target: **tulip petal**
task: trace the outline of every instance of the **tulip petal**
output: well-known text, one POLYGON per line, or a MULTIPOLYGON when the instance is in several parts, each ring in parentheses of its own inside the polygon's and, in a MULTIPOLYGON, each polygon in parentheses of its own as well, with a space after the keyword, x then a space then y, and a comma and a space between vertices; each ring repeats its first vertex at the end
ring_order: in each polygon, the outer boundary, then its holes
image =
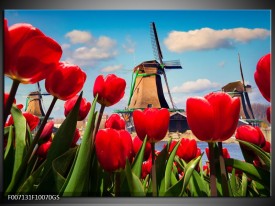
POLYGON ((133 119, 135 127, 136 132, 139 138, 143 141, 146 135, 146 128, 144 124, 146 119, 144 113, 140 110, 138 109, 133 112, 133 119))
POLYGON ((192 97, 187 99, 186 106, 187 122, 193 133, 197 138, 203 141, 211 141, 213 137, 215 128, 213 127, 214 123, 214 113, 213 108, 205 98, 199 97, 192 97))

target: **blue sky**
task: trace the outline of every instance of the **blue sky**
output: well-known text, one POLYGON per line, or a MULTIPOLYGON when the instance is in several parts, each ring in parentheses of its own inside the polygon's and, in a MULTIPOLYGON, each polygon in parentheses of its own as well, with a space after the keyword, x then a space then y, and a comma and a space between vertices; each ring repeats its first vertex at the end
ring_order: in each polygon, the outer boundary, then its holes
MULTIPOLYGON (((62 47, 63 51, 62 60, 79 65, 87 73, 87 79, 83 89, 85 98, 89 101, 93 100, 92 90, 95 78, 100 74, 106 75, 112 73, 125 79, 128 84, 122 101, 106 110, 107 114, 116 109, 126 108, 129 97, 132 73, 132 69, 141 62, 154 59, 150 36, 150 23, 155 21, 164 60, 180 60, 183 70, 167 70, 168 82, 176 107, 185 109, 186 99, 191 96, 203 96, 212 91, 220 90, 225 84, 241 79, 239 68, 238 53, 240 54, 245 81, 252 86, 253 91, 249 94, 252 103, 269 104, 260 94, 254 80, 254 74, 257 62, 263 55, 271 52, 271 10, 131 10, 40 10, 6 10, 4 14, 9 26, 21 22, 29 23, 38 28, 48 36, 56 40, 62 47)), ((37 89, 36 85, 26 85, 20 84, 16 98, 18 103, 24 104, 28 93, 37 89)), ((51 116, 55 118, 64 117, 63 110, 64 101, 58 100, 51 116)), ((5 77, 5 82, 4 86, 5 92, 10 92, 11 80, 5 77)), ((46 110, 52 98, 44 95, 43 101, 46 110)), ((163 78, 162 80, 167 102, 171 106, 163 78)), ((43 91, 46 92, 43 80, 41 86, 43 91)))

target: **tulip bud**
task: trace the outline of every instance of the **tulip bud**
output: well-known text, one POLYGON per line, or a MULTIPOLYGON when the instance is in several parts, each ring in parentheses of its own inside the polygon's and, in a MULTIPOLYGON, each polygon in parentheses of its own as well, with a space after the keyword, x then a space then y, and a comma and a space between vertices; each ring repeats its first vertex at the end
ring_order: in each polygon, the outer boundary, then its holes
MULTIPOLYGON (((81 101, 78 115, 78 119, 76 120, 80 121, 84 120, 88 114, 91 107, 91 103, 89 102, 84 98, 82 98, 81 101)), ((64 114, 67 118, 67 116, 73 108, 75 105, 79 96, 80 95, 77 95, 72 98, 68 100, 64 103, 64 114)))
POLYGON ((125 120, 118 114, 113 114, 106 120, 105 124, 105 128, 112 128, 118 130, 125 130, 125 120))
POLYGON ((108 107, 113 105, 120 101, 123 97, 125 92, 126 82, 124 79, 120 78, 113 74, 109 74, 104 79, 103 75, 100 75, 96 78, 93 89, 93 93, 94 97, 98 94, 97 102, 101 104, 108 107))

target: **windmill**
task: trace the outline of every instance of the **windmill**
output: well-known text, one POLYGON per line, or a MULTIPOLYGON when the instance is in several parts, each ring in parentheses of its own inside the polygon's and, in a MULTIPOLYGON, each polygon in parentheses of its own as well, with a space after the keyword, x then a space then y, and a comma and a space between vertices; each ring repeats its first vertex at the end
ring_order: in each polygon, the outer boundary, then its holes
POLYGON ((239 65, 240 67, 241 81, 231 82, 226 85, 222 87, 222 91, 229 93, 231 96, 235 96, 240 98, 241 102, 241 108, 243 112, 244 116, 241 116, 242 119, 245 119, 246 122, 250 124, 258 126, 258 125, 260 121, 256 119, 255 118, 253 111, 248 93, 252 91, 251 86, 252 85, 246 85, 245 82, 243 73, 242 66, 240 58, 240 54, 238 54, 239 65))
POLYGON ((26 104, 25 111, 37 116, 41 119, 44 118, 45 115, 43 103, 43 99, 42 96, 49 95, 51 94, 45 93, 41 93, 41 88, 39 82, 37 82, 37 91, 31 92, 28 96, 26 100, 26 104))
POLYGON ((153 52, 154 54, 154 60, 145 61, 134 67, 132 75, 132 80, 130 88, 130 96, 127 107, 123 110, 116 110, 115 112, 122 114, 126 122, 126 126, 129 132, 133 132, 134 128, 132 116, 132 112, 136 109, 144 109, 149 107, 160 108, 168 108, 170 112, 170 117, 169 132, 183 132, 188 129, 187 123, 186 116, 183 109, 179 109, 175 106, 170 90, 166 74, 166 69, 182 69, 181 65, 179 60, 167 61, 163 61, 163 56, 159 42, 156 27, 154 21, 150 25, 150 34, 153 52), (167 90, 171 104, 170 108, 165 98, 162 86, 161 76, 163 76, 166 84, 167 90))
POLYGON ((163 92, 162 84, 161 79, 161 75, 163 75, 172 107, 171 109, 176 109, 175 105, 172 98, 166 74, 166 69, 182 69, 181 65, 179 60, 167 61, 163 61, 163 57, 158 38, 156 27, 153 21, 150 26, 151 40, 155 60, 145 61, 135 67, 133 70, 132 82, 130 92, 130 97, 128 103, 128 109, 135 109, 139 108, 143 109, 147 107, 165 108, 169 108, 163 92))

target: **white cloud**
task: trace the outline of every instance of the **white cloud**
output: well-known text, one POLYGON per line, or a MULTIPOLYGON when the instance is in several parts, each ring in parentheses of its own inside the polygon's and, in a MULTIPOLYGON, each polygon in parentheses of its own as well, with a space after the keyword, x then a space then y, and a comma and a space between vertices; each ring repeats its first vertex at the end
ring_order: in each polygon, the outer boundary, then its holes
POLYGON ((121 65, 111 65, 113 66, 108 66, 101 69, 102 72, 112 72, 122 69, 123 66, 121 65))
POLYGON ((71 47, 71 45, 69 44, 64 43, 64 44, 61 45, 61 46, 63 50, 67 49, 71 47))
POLYGON ((99 62, 99 61, 106 60, 110 59, 116 56, 118 53, 116 49, 116 41, 107 36, 102 35, 98 37, 93 37, 91 33, 86 31, 74 30, 68 33, 64 36, 69 38, 71 43, 74 44, 79 43, 78 47, 68 44, 67 43, 63 44, 63 49, 66 49, 66 54, 65 58, 68 62, 82 66, 93 66, 99 62))
POLYGON ((223 68, 225 65, 225 61, 222 61, 218 63, 218 66, 223 68))
POLYGON ((110 51, 106 50, 103 48, 94 47, 90 48, 86 47, 80 47, 75 50, 73 54, 73 57, 80 60, 99 60, 108 59, 113 57, 118 53, 115 51, 110 51))
POLYGON ((201 29, 186 31, 188 32, 180 31, 174 31, 170 32, 168 36, 164 41, 164 43, 169 50, 174 52, 178 52, 178 53, 190 50, 205 50, 221 48, 230 48, 234 47, 234 43, 239 42, 245 43, 255 39, 263 39, 271 35, 271 33, 269 30, 257 28, 253 29, 243 28, 225 29, 221 30, 216 30, 209 28, 201 28, 201 29))
POLYGON ((126 52, 131 54, 135 52, 135 48, 136 44, 129 36, 128 38, 127 36, 126 41, 122 46, 125 50, 126 52))
POLYGON ((89 42, 92 38, 92 36, 90 32, 77 30, 72 30, 74 31, 69 32, 64 36, 69 38, 71 43, 75 44, 80 43, 85 43, 89 42))
POLYGON ((173 87, 171 90, 172 93, 185 93, 200 92, 209 90, 213 90, 220 89, 220 85, 219 84, 215 82, 211 82, 210 80, 206 79, 198 79, 195 81, 188 81, 184 83, 180 86, 173 87))

